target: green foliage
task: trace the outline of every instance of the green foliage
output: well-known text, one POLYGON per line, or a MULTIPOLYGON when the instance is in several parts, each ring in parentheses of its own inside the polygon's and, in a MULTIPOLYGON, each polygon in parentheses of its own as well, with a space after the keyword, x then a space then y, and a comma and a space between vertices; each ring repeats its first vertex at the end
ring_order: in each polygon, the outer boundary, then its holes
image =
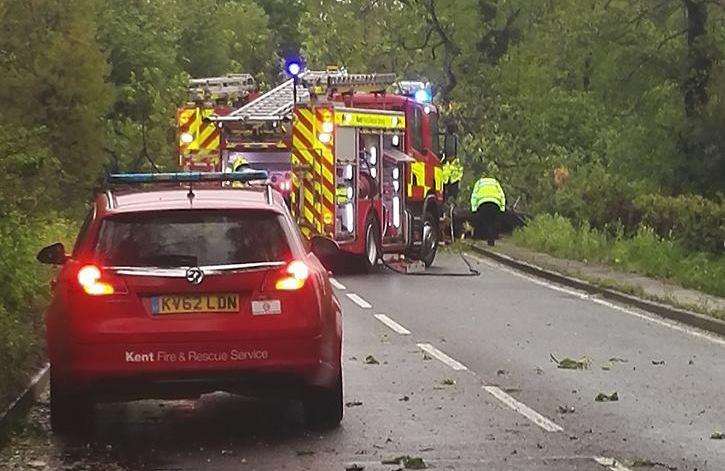
POLYGON ((283 57, 298 53, 301 45, 301 33, 299 27, 300 18, 305 10, 305 4, 304 0, 258 0, 255 2, 262 7, 268 16, 270 27, 273 31, 273 36, 276 42, 278 53, 283 57))
POLYGON ((39 312, 49 293, 48 284, 53 270, 39 264, 35 259, 37 251, 45 245, 59 241, 70 245, 76 225, 65 219, 54 217, 41 220, 27 218, 17 213, 8 213, 0 216, 0 251, 3 255, 0 259, 0 357, 9 368, 0 368, 0 408, 4 406, 9 394, 21 387, 26 373, 38 360, 39 345, 42 340, 42 317, 39 312))
MULTIPOLYGON (((7 0, 0 14, 2 29, 0 36, 0 100, 3 105, 0 115, 0 123, 9 128, 0 135, 0 147, 13 146, 23 134, 32 136, 30 144, 10 151, 14 162, 23 156, 29 157, 28 165, 37 169, 47 164, 54 168, 56 175, 43 190, 56 195, 62 192, 71 201, 84 197, 93 185, 103 163, 103 128, 102 117, 110 103, 111 89, 105 81, 108 69, 103 54, 95 40, 97 29, 95 1, 81 0, 75 3, 73 8, 67 8, 67 2, 56 0, 42 0, 30 3, 18 0, 7 0)), ((28 166, 19 173, 28 173, 28 166)))
POLYGON ((0 358, 13 367, 0 369, 0 398, 23 377, 38 351, 40 308, 46 298, 49 271, 39 266, 34 257, 41 245, 66 238, 73 228, 66 220, 80 215, 92 191, 106 170, 136 170, 176 166, 174 121, 176 108, 184 102, 189 73, 205 76, 238 72, 252 73, 262 82, 269 82, 275 64, 274 43, 265 11, 252 0, 193 0, 116 1, 106 0, 0 0, 0 164, 4 170, 0 175, 0 349, 0 358))
POLYGON ((524 246, 560 257, 609 264, 621 269, 652 277, 670 279, 683 286, 719 296, 725 296, 725 255, 716 255, 687 250, 683 245, 675 241, 661 238, 652 228, 641 226, 633 237, 625 237, 621 231, 610 235, 592 228, 585 224, 576 227, 569 219, 559 215, 542 214, 530 220, 525 227, 514 232, 514 240, 524 246))
POLYGON ((644 225, 653 229, 658 236, 677 240, 685 247, 691 250, 705 250, 713 252, 722 252, 725 239, 725 201, 720 197, 717 201, 706 199, 698 195, 682 195, 675 197, 668 197, 656 194, 646 194, 635 197, 634 203, 641 216, 641 220, 644 225))

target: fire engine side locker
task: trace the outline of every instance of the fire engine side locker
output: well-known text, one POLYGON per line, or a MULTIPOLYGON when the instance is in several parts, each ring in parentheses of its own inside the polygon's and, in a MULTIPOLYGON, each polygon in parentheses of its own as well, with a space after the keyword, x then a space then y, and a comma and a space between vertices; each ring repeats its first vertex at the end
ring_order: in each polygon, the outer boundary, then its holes
POLYGON ((391 136, 397 135, 397 147, 403 144, 405 126, 405 117, 403 112, 335 107, 335 129, 336 197, 335 240, 342 250, 354 254, 364 254, 365 223, 370 212, 374 213, 382 240, 382 250, 403 252, 408 242, 409 222, 406 216, 404 190, 406 186, 407 164, 413 159, 385 143, 394 141, 391 136), (362 184, 361 177, 370 179, 370 189, 375 196, 365 200, 358 195, 362 184), (361 170, 363 154, 367 159, 365 176, 361 170), (395 209, 397 216, 392 214, 395 209))

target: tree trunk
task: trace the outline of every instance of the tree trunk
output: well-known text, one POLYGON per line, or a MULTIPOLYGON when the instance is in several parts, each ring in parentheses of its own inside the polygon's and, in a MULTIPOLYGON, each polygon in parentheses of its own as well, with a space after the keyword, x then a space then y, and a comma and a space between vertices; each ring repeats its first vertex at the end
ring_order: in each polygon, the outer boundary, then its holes
POLYGON ((712 62, 703 40, 706 34, 706 28, 708 16, 707 3, 703 0, 683 0, 684 3, 688 50, 686 75, 683 84, 685 113, 688 119, 698 115, 708 103, 707 87, 711 71, 712 62))

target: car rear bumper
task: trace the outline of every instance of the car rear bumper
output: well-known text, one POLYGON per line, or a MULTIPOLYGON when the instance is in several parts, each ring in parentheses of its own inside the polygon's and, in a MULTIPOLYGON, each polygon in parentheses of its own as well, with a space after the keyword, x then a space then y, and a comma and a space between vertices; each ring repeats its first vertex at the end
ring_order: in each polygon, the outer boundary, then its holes
POLYGON ((338 348, 324 345, 320 336, 316 338, 242 341, 178 343, 68 344, 65 358, 52 360, 54 376, 64 389, 93 393, 98 396, 141 398, 168 397, 187 397, 218 390, 242 393, 280 389, 291 392, 301 388, 334 386, 340 366, 338 348))

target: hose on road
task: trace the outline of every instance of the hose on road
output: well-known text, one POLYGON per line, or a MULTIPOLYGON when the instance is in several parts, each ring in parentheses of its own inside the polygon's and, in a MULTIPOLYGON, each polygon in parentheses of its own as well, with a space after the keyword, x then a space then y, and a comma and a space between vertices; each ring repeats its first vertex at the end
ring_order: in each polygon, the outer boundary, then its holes
POLYGON ((383 259, 381 259, 383 266, 392 271, 399 274, 415 276, 428 276, 451 277, 466 277, 479 276, 481 275, 480 271, 473 267, 469 260, 465 257, 463 253, 459 251, 459 255, 466 265, 469 271, 467 273, 455 272, 407 272, 391 265, 383 259))

